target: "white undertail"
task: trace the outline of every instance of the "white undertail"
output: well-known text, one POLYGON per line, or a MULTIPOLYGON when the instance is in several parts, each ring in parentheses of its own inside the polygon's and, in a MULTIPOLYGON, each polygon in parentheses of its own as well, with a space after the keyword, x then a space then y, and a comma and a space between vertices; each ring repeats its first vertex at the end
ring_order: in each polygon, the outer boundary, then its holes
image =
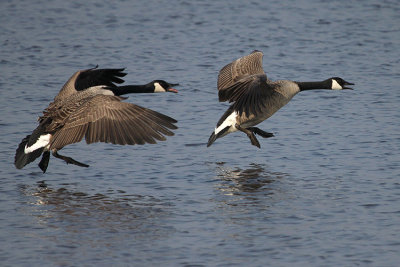
POLYGON ((224 120, 222 124, 215 128, 215 132, 214 130, 215 135, 216 135, 221 131, 227 127, 230 126, 230 127, 227 133, 230 133, 238 130, 236 128, 235 126, 237 122, 236 119, 236 118, 238 114, 236 111, 234 111, 224 120))
POLYGON ((41 135, 37 141, 32 145, 28 147, 29 146, 25 145, 24 152, 26 154, 28 154, 40 148, 45 147, 49 144, 51 136, 51 134, 44 134, 46 135, 41 135))

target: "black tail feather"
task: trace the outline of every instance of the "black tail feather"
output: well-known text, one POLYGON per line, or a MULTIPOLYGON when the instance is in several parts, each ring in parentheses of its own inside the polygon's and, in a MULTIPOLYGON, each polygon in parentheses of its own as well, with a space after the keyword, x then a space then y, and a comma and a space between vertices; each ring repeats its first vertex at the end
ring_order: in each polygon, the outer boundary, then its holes
POLYGON ((49 151, 45 151, 43 154, 42 158, 38 165, 43 172, 44 173, 46 172, 48 165, 50 157, 50 153, 49 151))
POLYGON ((32 162, 37 158, 40 157, 44 149, 45 148, 40 148, 27 154, 25 152, 25 147, 29 140, 31 136, 32 135, 27 135, 21 142, 18 147, 16 151, 14 164, 17 169, 21 169, 26 165, 32 162))
POLYGON ((216 134, 215 135, 215 131, 213 132, 212 133, 210 137, 209 136, 209 140, 207 146, 207 147, 211 146, 215 140, 219 138, 224 136, 228 130, 229 130, 230 126, 227 126, 216 134))
POLYGON ((217 135, 216 137, 215 132, 212 132, 212 133, 209 138, 207 145, 207 147, 211 146, 213 142, 217 139, 217 135))

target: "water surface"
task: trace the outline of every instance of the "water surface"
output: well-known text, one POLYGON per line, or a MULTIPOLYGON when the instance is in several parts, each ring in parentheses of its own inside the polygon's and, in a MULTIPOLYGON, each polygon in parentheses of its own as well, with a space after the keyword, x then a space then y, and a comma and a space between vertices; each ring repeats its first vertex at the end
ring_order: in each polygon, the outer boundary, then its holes
POLYGON ((400 7, 397 1, 252 1, 145 1, 122 1, 4 1, 0 3, 0 113, 0 260, 3 266, 110 266, 236 266, 398 266, 400 259, 400 183, 399 79, 400 7), (43 175, 35 162, 18 171, 13 166, 14 152, 21 139, 36 127, 36 119, 73 72, 98 65, 102 67, 127 67, 126 83, 146 83, 156 78, 179 84, 180 93, 130 96, 126 101, 148 107, 174 117, 179 121, 176 135, 156 145, 136 146, 115 146, 101 143, 88 146, 83 142, 66 147, 60 153, 89 164, 89 169, 72 166, 52 157, 47 173, 43 175), (315 91, 302 93, 259 127, 275 134, 274 138, 260 139, 261 149, 251 146, 247 137, 238 132, 217 140, 209 149, 204 144, 228 105, 217 100, 216 82, 218 72, 225 64, 256 49, 264 51, 264 68, 270 79, 317 80, 338 76, 356 84, 354 91, 315 91))

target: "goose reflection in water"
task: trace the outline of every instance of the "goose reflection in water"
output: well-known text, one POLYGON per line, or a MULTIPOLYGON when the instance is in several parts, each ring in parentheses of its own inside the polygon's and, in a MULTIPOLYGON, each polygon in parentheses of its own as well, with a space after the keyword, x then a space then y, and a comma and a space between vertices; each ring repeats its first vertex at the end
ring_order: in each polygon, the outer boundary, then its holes
MULTIPOLYGON (((26 213, 32 216, 40 227, 55 229, 59 228, 68 234, 65 241, 59 240, 61 243, 72 242, 82 245, 89 245, 100 246, 109 244, 110 239, 123 241, 126 233, 133 234, 137 239, 154 240, 173 232, 172 228, 165 226, 165 230, 157 224, 164 218, 168 217, 170 204, 151 196, 128 194, 121 190, 109 190, 104 194, 90 194, 66 188, 77 186, 75 185, 64 184, 65 188, 53 189, 43 181, 39 181, 36 186, 28 185, 21 185, 20 190, 27 198, 27 204, 24 209, 26 213), (92 231, 100 233, 94 235, 92 231)), ((53 237, 47 236, 50 240, 53 237)))
POLYGON ((218 187, 225 195, 237 195, 254 192, 264 191, 268 194, 273 194, 274 191, 273 188, 266 186, 278 180, 288 175, 287 174, 276 172, 269 172, 264 165, 261 164, 251 163, 248 168, 242 169, 237 167, 233 168, 226 166, 224 162, 217 163, 216 173, 217 171, 217 178, 221 181, 218 187))

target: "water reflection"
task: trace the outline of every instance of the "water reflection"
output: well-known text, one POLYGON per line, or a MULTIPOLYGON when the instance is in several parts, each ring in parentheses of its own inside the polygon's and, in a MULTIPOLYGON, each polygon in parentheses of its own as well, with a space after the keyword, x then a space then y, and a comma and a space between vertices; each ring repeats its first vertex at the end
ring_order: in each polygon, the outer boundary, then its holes
POLYGON ((246 226, 234 237, 229 235, 223 238, 230 239, 240 240, 244 237, 248 243, 248 236, 253 234, 246 231, 248 225, 252 223, 262 225, 269 221, 270 213, 270 207, 283 199, 288 199, 288 194, 285 181, 289 174, 269 171, 267 166, 263 164, 251 163, 247 168, 231 167, 224 162, 216 163, 215 169, 217 182, 216 186, 217 190, 213 200, 221 217, 228 226, 246 226))
MULTIPOLYGON (((89 194, 84 192, 68 189, 69 185, 56 189, 52 188, 43 181, 39 181, 36 186, 28 185, 21 185, 20 190, 25 197, 28 205, 24 205, 25 212, 31 214, 36 220, 37 224, 44 228, 56 229, 68 234, 65 240, 59 238, 58 243, 69 243, 67 242, 86 244, 91 243, 91 246, 95 246, 110 245, 114 242, 118 242, 119 237, 122 241, 126 237, 126 234, 132 235, 136 239, 157 239, 164 236, 173 231, 170 227, 164 226, 160 221, 168 215, 168 210, 169 204, 150 196, 128 194, 121 190, 110 190, 105 194, 98 193, 94 194, 89 194)), ((54 233, 54 237, 59 236, 61 233, 54 233)), ((52 236, 46 236, 52 240, 52 236)))
POLYGON ((273 194, 274 192, 271 187, 268 187, 268 185, 287 176, 287 174, 276 172, 271 172, 267 170, 265 165, 261 164, 251 163, 248 168, 242 169, 238 167, 233 168, 227 165, 223 162, 219 162, 216 167, 216 171, 217 177, 220 181, 218 185, 218 189, 226 195, 242 195, 246 193, 266 191, 264 192, 268 194, 273 194))

